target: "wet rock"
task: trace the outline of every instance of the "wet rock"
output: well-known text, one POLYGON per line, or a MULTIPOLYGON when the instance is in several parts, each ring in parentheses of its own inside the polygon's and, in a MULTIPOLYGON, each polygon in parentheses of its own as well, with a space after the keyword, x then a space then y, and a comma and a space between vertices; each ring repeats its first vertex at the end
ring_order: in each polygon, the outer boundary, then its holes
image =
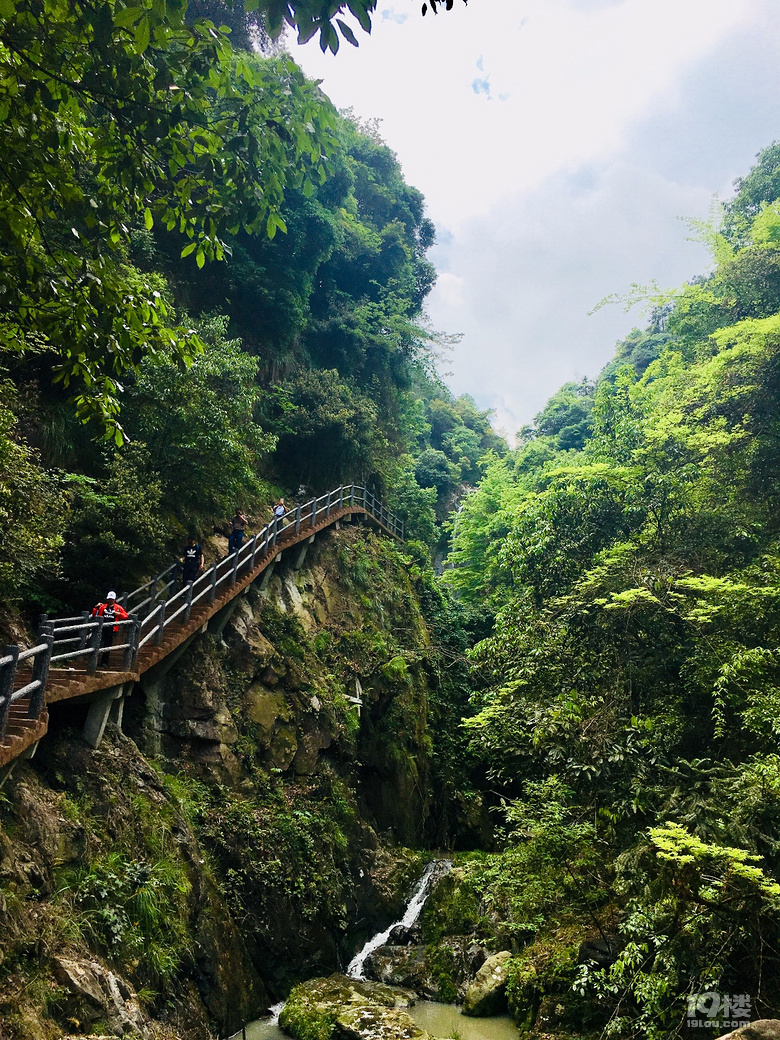
POLYGON ((506 988, 509 962, 512 956, 509 951, 503 951, 488 958, 479 970, 474 980, 466 991, 462 1010, 463 1014, 475 1017, 481 1017, 499 1014, 507 1008, 506 988))
MULTIPOLYGON (((447 1003, 462 1000, 466 989, 466 980, 476 975, 488 956, 487 951, 468 936, 451 936, 434 945, 385 945, 372 952, 366 960, 364 970, 367 976, 387 984, 408 987, 425 999, 447 1003)), ((401 935, 407 930, 399 929, 401 935)))
POLYGON ((424 947, 385 945, 372 952, 366 960, 364 967, 365 973, 372 979, 390 985, 396 985, 408 987, 416 993, 429 999, 435 999, 435 985, 432 981, 424 947))
POLYGON ((388 945, 396 946, 415 945, 422 943, 422 930, 419 921, 408 927, 401 925, 396 925, 390 932, 388 945))
POLYGON ((717 1040, 780 1040, 780 1019, 761 1019, 750 1023, 722 1036, 717 1040))

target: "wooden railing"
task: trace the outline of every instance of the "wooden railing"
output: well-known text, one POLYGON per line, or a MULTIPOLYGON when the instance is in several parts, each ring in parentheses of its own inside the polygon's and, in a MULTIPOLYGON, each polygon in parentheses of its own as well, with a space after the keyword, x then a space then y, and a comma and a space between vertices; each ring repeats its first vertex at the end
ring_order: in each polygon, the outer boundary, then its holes
POLYGON ((0 658, 0 745, 4 740, 9 713, 14 702, 29 697, 28 720, 38 719, 44 709, 47 680, 50 669, 72 668, 75 663, 91 676, 97 671, 104 655, 122 652, 122 672, 133 673, 140 654, 145 648, 160 647, 170 626, 186 625, 194 608, 215 602, 237 584, 240 575, 247 575, 282 542, 289 545, 301 540, 351 509, 356 509, 371 516, 389 533, 402 540, 404 533, 403 524, 365 487, 348 484, 285 512, 244 542, 240 549, 207 568, 192 582, 179 582, 180 563, 174 563, 141 586, 119 600, 131 616, 125 620, 105 620, 85 612, 78 616, 52 619, 45 615, 41 618, 36 646, 25 650, 15 646, 5 647, 0 658), (121 634, 116 645, 103 646, 104 627, 110 625, 121 634))

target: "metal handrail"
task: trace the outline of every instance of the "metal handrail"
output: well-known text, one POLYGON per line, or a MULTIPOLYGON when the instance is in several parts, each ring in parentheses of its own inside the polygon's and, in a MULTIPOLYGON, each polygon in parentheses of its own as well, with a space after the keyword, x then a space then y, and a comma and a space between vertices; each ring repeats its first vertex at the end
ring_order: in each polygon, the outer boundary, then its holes
POLYGON ((345 507, 362 509, 393 535, 403 539, 404 525, 384 507, 366 487, 350 483, 294 507, 272 520, 243 543, 240 549, 216 562, 194 580, 171 594, 177 580, 177 561, 128 594, 120 597, 130 617, 109 622, 114 630, 125 628, 128 633, 125 643, 102 646, 104 619, 84 613, 80 616, 59 618, 41 617, 36 645, 28 649, 6 646, 0 655, 0 743, 6 734, 10 705, 23 698, 29 698, 28 718, 37 719, 45 707, 45 691, 50 665, 83 657, 87 672, 95 672, 101 655, 123 651, 123 671, 132 671, 140 650, 153 639, 160 645, 166 628, 185 616, 188 621, 193 607, 206 597, 214 603, 222 586, 235 584, 240 573, 254 570, 258 562, 276 554, 279 541, 286 544, 285 534, 292 530, 295 540, 300 540, 301 532, 313 531, 323 520, 329 520, 335 508, 340 516, 345 507), (14 690, 21 664, 32 668, 31 680, 14 690), (75 644, 79 647, 65 652, 54 652, 75 644))

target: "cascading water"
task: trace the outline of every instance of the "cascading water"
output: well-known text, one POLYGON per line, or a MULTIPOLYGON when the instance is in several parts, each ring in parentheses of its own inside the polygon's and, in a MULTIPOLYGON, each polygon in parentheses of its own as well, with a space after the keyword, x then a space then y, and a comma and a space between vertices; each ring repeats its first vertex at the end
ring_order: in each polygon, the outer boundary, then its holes
POLYGON ((451 863, 447 861, 432 861, 426 868, 408 903, 403 917, 390 925, 387 929, 377 934, 368 941, 347 967, 346 973, 349 977, 357 979, 364 978, 363 969, 366 960, 371 953, 386 943, 393 929, 399 926, 410 928, 417 920, 430 890, 434 874, 441 876, 451 868, 451 863))
MULTIPOLYGON (((394 928, 400 925, 409 929, 417 920, 433 883, 448 873, 452 866, 450 861, 439 860, 431 863, 427 866, 410 899, 402 918, 369 940, 348 966, 346 973, 350 978, 362 979, 364 962, 370 954, 386 942, 394 928)), ((247 1025, 242 1033, 236 1033, 232 1040, 260 1040, 285 1040, 285 1036, 278 1027, 278 1019, 285 1002, 283 1001, 269 1009, 269 1017, 247 1025)))
POLYGON ((281 1001, 269 1009, 271 1014, 270 1017, 270 1022, 275 1025, 278 1024, 280 1014, 285 1005, 286 1001, 281 1001))

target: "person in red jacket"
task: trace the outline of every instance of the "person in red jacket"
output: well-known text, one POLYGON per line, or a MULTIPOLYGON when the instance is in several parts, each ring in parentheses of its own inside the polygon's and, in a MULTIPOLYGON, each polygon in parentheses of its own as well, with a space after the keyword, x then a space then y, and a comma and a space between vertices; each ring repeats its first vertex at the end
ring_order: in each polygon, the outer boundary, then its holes
POLYGON ((130 616, 118 602, 114 591, 109 591, 106 596, 106 600, 97 604, 91 612, 93 617, 102 617, 104 621, 101 646, 106 649, 100 655, 99 664, 102 668, 109 665, 110 649, 114 640, 114 634, 119 631, 119 626, 113 622, 126 619, 130 616))

